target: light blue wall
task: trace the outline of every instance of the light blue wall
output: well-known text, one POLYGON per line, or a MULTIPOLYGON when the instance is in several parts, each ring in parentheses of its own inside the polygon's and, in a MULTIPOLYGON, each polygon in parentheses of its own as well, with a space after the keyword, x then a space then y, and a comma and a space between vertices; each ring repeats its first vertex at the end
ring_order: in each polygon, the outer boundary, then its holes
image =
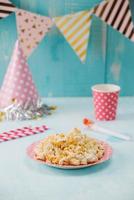
MULTIPOLYGON (((97 83, 110 82, 118 84, 122 87, 122 95, 134 95, 134 43, 131 42, 112 29, 108 27, 94 16, 92 27, 87 59, 86 63, 83 65, 79 60, 63 37, 55 27, 52 30, 34 52, 28 61, 34 79, 41 96, 86 96, 91 95, 90 86, 97 83)), ((19 7, 43 15, 56 16, 65 14, 90 8, 102 0, 11 0, 19 7)), ((13 13, 10 17, 0 21, 0 84, 2 84, 2 80, 9 62, 15 41, 17 37, 16 29, 15 16, 13 13)))

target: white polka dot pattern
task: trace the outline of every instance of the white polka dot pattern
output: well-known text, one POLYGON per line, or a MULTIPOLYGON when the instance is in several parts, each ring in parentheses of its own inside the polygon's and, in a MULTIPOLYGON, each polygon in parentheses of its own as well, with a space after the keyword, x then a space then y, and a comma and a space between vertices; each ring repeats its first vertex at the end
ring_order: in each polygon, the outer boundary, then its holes
POLYGON ((30 106, 30 104, 36 104, 38 99, 38 94, 33 81, 32 78, 30 71, 26 62, 26 58, 25 58, 23 53, 19 45, 19 43, 17 40, 15 47, 12 58, 7 71, 0 93, 0 107, 3 108, 8 106, 13 103, 12 102, 13 99, 16 99, 18 103, 23 105, 28 102, 30 106))
POLYGON ((96 118, 98 120, 114 120, 116 117, 116 113, 118 101, 118 98, 119 92, 104 93, 93 91, 93 95, 94 103, 96 118))

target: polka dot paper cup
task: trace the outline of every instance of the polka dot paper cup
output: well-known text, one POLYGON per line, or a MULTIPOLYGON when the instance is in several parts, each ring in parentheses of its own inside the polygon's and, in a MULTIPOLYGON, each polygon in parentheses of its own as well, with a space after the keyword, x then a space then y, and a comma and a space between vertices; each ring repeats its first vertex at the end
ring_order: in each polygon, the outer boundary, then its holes
POLYGON ((104 120, 108 121, 111 120, 115 120, 116 116, 118 101, 119 94, 120 90, 120 87, 116 85, 110 84, 99 84, 92 87, 93 97, 95 111, 95 115, 97 120, 104 120))

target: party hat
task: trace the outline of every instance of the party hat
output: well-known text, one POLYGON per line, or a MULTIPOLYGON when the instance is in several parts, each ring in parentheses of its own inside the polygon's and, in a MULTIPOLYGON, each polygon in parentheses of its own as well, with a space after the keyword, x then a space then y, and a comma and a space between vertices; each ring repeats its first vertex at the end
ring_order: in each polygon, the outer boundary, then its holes
POLYGON ((32 76, 27 64, 26 59, 21 48, 20 47, 18 40, 15 45, 15 46, 12 57, 5 76, 4 81, 1 88, 0 93, 0 108, 5 108, 9 106, 14 103, 15 103, 22 106, 28 107, 31 105, 36 105, 37 103, 38 98, 38 94, 32 78, 32 76))

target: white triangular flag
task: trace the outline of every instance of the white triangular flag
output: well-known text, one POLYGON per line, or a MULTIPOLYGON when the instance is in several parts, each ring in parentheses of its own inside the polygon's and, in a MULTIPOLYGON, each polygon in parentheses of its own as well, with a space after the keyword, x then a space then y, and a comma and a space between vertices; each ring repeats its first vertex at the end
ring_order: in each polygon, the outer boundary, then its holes
POLYGON ((94 14, 109 25, 110 25, 115 29, 128 38, 134 42, 134 26, 132 20, 132 15, 129 3, 129 0, 109 0, 108 2, 104 1, 97 6, 96 6, 94 10, 94 14))

